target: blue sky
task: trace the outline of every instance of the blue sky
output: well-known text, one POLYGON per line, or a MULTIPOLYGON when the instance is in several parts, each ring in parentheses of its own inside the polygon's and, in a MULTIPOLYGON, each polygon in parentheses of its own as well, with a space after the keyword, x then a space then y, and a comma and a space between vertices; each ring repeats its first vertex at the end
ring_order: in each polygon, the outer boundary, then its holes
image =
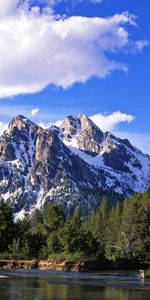
POLYGON ((145 152, 150 153, 150 125, 149 121, 150 105, 150 39, 149 20, 150 2, 146 0, 141 1, 125 0, 104 0, 100 3, 95 3, 91 0, 70 1, 64 0, 44 1, 26 1, 20 5, 17 0, 6 0, 5 4, 0 4, 0 111, 0 131, 2 132, 12 117, 18 114, 23 114, 38 123, 42 122, 43 126, 62 119, 68 114, 77 115, 80 111, 90 116, 97 116, 93 119, 103 129, 109 130, 122 137, 127 137, 137 146, 145 152), (119 110, 120 114, 113 114, 119 110))

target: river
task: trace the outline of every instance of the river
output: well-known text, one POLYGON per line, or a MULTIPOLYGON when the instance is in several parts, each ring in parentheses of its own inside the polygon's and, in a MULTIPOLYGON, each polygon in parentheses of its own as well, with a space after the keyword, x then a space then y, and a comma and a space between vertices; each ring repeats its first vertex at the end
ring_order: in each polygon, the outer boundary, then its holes
POLYGON ((120 272, 86 273, 69 273, 32 270, 13 270, 7 271, 2 270, 0 273, 0 300, 80 300, 150 300, 150 280, 141 281, 135 272, 120 272), (2 276, 7 276, 3 278, 2 276))

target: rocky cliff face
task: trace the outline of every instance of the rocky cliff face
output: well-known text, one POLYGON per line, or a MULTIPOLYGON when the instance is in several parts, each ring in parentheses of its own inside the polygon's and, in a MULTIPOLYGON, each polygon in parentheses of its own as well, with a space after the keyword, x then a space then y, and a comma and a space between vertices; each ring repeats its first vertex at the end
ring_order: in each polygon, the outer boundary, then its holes
POLYGON ((150 157, 141 153, 139 150, 132 146, 128 140, 124 140, 117 138, 108 132, 104 133, 85 115, 79 114, 77 117, 69 116, 65 119, 60 127, 52 126, 47 130, 43 129, 22 116, 15 117, 11 122, 8 129, 0 138, 0 199, 6 201, 11 201, 13 205, 18 217, 21 217, 25 211, 31 211, 36 208, 40 208, 49 203, 56 203, 62 205, 69 215, 76 205, 79 205, 84 212, 88 212, 99 203, 99 195, 103 193, 112 193, 124 196, 130 195, 134 192, 142 192, 150 187, 150 157))
POLYGON ((80 114, 75 118, 72 116, 68 116, 63 122, 61 126, 62 131, 62 135, 64 139, 64 142, 67 141, 69 142, 73 137, 76 137, 76 145, 78 149, 85 152, 90 155, 95 156, 100 152, 100 146, 103 140, 103 134, 101 130, 86 116, 82 114, 80 114))

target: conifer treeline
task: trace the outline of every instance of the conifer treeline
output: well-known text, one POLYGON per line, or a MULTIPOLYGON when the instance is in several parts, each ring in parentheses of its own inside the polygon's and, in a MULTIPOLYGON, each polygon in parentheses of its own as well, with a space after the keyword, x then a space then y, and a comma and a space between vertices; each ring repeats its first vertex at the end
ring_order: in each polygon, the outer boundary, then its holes
POLYGON ((130 199, 125 199, 122 203, 118 202, 114 207, 110 208, 108 199, 104 197, 101 201, 99 209, 93 211, 89 217, 83 219, 78 208, 75 210, 74 215, 70 218, 66 218, 63 213, 61 207, 53 205, 49 205, 43 213, 37 210, 30 216, 27 214, 23 220, 19 220, 15 223, 13 219, 13 214, 11 206, 7 203, 1 202, 0 207, 0 257, 10 259, 31 259, 66 258, 98 258, 105 261, 111 262, 117 262, 121 261, 128 262, 133 262, 139 265, 150 265, 150 193, 146 192, 143 194, 136 194, 130 199))

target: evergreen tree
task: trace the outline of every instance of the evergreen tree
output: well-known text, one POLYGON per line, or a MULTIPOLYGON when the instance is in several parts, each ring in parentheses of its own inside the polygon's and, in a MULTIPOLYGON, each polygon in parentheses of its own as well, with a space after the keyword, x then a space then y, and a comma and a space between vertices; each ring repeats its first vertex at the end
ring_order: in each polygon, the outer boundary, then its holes
POLYGON ((110 260, 116 260, 120 254, 120 247, 117 245, 120 232, 122 217, 122 208, 120 203, 118 201, 117 203, 110 211, 108 218, 107 226, 106 231, 106 237, 105 252, 105 256, 110 260))
POLYGON ((56 205, 49 205, 45 211, 44 214, 43 219, 44 217, 44 226, 47 233, 49 233, 57 230, 63 224, 64 220, 64 216, 62 211, 60 207, 56 205))
POLYGON ((145 256, 145 252, 148 250, 149 240, 149 229, 148 222, 149 224, 148 215, 148 200, 146 195, 139 194, 135 194, 131 200, 125 200, 123 205, 122 222, 120 231, 120 235, 118 239, 118 244, 122 250, 122 253, 123 257, 127 258, 128 260, 139 259, 145 256))
POLYGON ((22 219, 14 223, 13 218, 13 212, 11 207, 8 203, 0 202, 0 253, 9 252, 7 257, 26 259, 47 259, 51 255, 65 253, 69 256, 73 254, 83 257, 92 257, 90 256, 105 258, 111 262, 115 261, 136 263, 137 266, 150 264, 150 192, 146 192, 142 194, 136 194, 130 199, 125 199, 122 204, 118 203, 109 210, 108 199, 103 198, 99 209, 93 211, 92 215, 85 222, 81 216, 79 208, 76 209, 72 218, 65 219, 60 207, 55 205, 49 205, 44 212, 36 211, 31 215, 27 215, 22 219))
POLYGON ((15 225, 13 219, 13 213, 11 205, 8 203, 4 203, 3 200, 0 204, 0 252, 4 252, 4 251, 8 250, 8 246, 11 245, 15 234, 15 225))
POLYGON ((101 201, 100 207, 98 211, 93 211, 93 212, 87 223, 87 225, 89 229, 92 233, 94 237, 97 241, 99 245, 99 253, 102 254, 104 253, 104 250, 106 242, 106 233, 107 225, 109 210, 108 199, 105 197, 103 197, 101 201))

